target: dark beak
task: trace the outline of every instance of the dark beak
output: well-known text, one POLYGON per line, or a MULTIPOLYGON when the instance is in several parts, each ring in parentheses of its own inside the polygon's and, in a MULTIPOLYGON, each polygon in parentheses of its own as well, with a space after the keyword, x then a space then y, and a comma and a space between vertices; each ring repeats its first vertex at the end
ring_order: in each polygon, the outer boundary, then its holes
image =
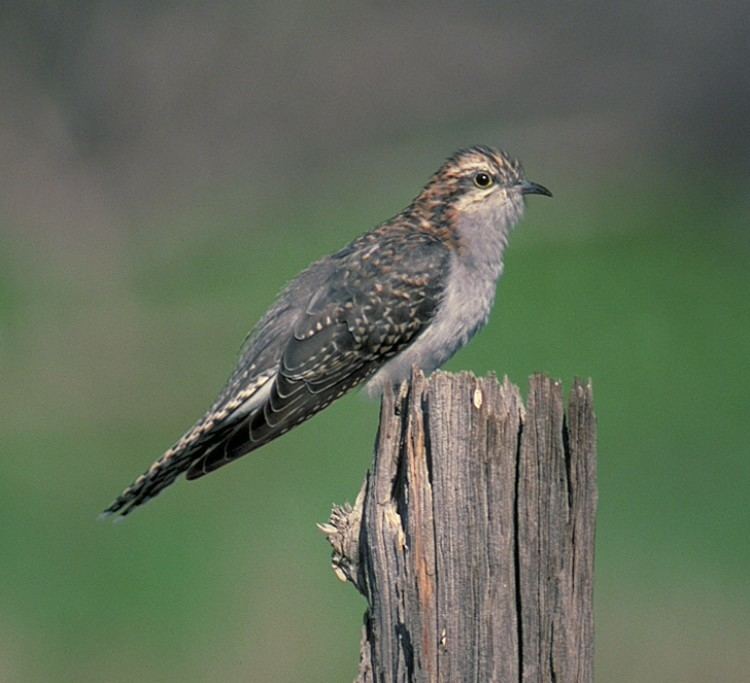
POLYGON ((537 194, 552 197, 552 193, 545 187, 541 185, 531 181, 523 181, 521 184, 521 191, 523 195, 532 194, 537 194))

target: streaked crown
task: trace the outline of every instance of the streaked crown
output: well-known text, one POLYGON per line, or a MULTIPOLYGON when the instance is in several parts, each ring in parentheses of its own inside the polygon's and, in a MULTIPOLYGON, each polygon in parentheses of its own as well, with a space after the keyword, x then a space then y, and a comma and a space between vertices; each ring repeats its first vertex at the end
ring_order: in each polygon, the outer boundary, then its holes
POLYGON ((485 146, 475 146, 470 148, 460 150, 445 161, 425 186, 420 197, 428 201, 433 198, 443 202, 450 202, 453 197, 479 189, 484 190, 494 187, 510 187, 523 181, 523 170, 519 162, 502 151, 485 146))
POLYGON ((477 184, 475 175, 482 172, 490 174, 490 181, 499 185, 507 187, 519 184, 524 178, 523 170, 519 161, 509 156, 506 152, 481 145, 460 150, 446 160, 438 170, 425 188, 425 190, 436 185, 458 189, 468 189, 477 184))

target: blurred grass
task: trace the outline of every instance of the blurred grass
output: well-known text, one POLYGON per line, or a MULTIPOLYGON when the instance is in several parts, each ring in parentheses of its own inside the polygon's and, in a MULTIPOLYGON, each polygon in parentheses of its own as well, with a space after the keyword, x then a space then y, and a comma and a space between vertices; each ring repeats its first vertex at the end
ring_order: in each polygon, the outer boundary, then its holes
MULTIPOLYGON (((327 516, 329 504, 354 498, 369 461, 377 420, 377 405, 353 395, 257 454, 193 485, 182 482, 122 525, 96 524, 96 513, 207 407, 229 370, 242 337, 284 282, 309 263, 397 210, 414 193, 396 177, 376 192, 356 174, 296 203, 258 205, 250 217, 240 188, 208 199, 158 225, 144 223, 115 246, 105 282, 80 253, 58 254, 7 243, 0 260, 0 369, 3 376, 0 481, 0 681, 352 680, 356 671, 362 600, 332 577, 327 544, 313 526, 327 516), (374 196, 397 197, 387 208, 374 196)), ((570 382, 574 375, 593 377, 600 432, 600 508, 597 545, 597 645, 599 678, 610 681, 669 681, 740 680, 750 661, 741 644, 750 638, 748 572, 747 351, 750 344, 747 209, 721 179, 693 179, 680 185, 646 177, 592 181, 581 189, 561 179, 538 178, 556 190, 553 202, 531 201, 527 218, 513 239, 491 324, 447 368, 506 373, 525 390, 526 376, 541 370, 570 382)))

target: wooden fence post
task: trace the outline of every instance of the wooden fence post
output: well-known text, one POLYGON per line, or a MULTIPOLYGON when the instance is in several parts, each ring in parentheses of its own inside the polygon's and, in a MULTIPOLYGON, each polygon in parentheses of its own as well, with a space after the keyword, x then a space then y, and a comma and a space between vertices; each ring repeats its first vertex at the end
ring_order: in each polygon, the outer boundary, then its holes
POLYGON ((542 375, 533 376, 526 409, 515 386, 492 377, 479 379, 469 374, 435 373, 428 379, 416 371, 410 384, 384 396, 374 459, 354 506, 335 506, 328 524, 320 525, 333 546, 333 568, 339 577, 352 582, 367 600, 357 683, 497 681, 501 682, 588 683, 593 680, 593 620, 592 597, 595 511, 597 502, 595 421, 590 384, 574 383, 565 417, 561 384, 542 375))

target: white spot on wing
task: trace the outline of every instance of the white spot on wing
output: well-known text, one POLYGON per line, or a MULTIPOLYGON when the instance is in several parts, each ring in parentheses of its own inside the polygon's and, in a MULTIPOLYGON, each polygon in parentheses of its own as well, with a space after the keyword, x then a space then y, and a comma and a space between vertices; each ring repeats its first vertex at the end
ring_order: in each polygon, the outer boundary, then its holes
POLYGON ((273 384, 274 375, 265 380, 265 382, 257 388, 255 392, 229 415, 226 420, 230 422, 244 417, 267 401, 273 384))

